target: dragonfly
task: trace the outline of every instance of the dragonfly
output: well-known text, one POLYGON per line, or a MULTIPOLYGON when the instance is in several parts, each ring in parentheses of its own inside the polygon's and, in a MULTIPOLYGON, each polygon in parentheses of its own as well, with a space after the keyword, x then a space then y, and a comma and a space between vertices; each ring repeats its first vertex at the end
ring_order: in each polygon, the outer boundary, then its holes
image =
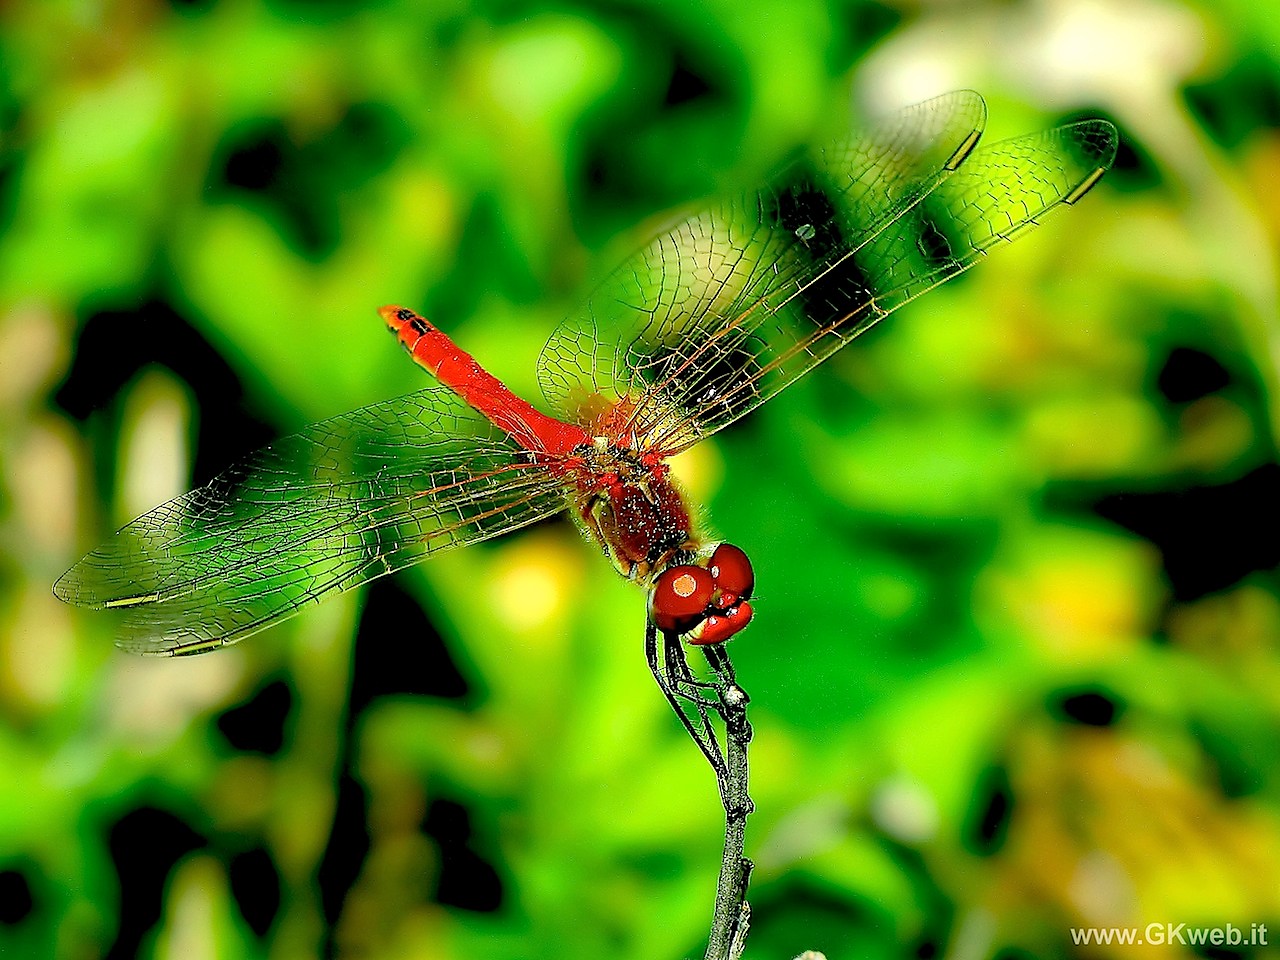
POLYGON ((57 579, 55 595, 76 606, 116 611, 116 645, 144 655, 194 655, 240 641, 324 599, 457 547, 505 534, 567 510, 586 536, 623 576, 647 589, 649 621, 666 635, 697 644, 723 644, 751 622, 754 573, 743 549, 711 538, 669 469, 669 459, 738 420, 800 378, 878 321, 1031 229, 1056 208, 1076 204, 1113 163, 1118 137, 1112 124, 1095 118, 990 144, 981 143, 987 107, 978 93, 960 90, 909 106, 834 142, 809 150, 764 186, 721 199, 650 241, 607 276, 581 308, 555 328, 537 360, 537 375, 549 414, 514 394, 434 324, 405 306, 384 306, 379 314, 402 346, 436 381, 426 389, 316 423, 244 457, 208 482, 128 523, 57 579))

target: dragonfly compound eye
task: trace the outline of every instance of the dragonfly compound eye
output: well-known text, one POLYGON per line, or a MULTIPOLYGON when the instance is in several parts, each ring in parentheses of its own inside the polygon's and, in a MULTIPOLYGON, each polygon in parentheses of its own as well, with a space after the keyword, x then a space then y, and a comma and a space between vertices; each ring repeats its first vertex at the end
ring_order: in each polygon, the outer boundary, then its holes
POLYGON ((754 573, 749 559, 743 550, 729 543, 721 543, 712 554, 708 566, 709 571, 720 594, 717 606, 730 607, 750 598, 754 587, 754 573))
POLYGON ((715 587, 711 574, 704 568, 688 565, 670 567, 658 576, 650 593, 649 606, 650 617, 655 625, 665 632, 685 633, 702 622, 713 595, 715 587))
POLYGON ((689 633, 687 637, 688 642, 695 645, 704 645, 720 643, 728 640, 750 623, 753 613, 750 603, 743 602, 725 611, 716 611, 711 614, 689 633))

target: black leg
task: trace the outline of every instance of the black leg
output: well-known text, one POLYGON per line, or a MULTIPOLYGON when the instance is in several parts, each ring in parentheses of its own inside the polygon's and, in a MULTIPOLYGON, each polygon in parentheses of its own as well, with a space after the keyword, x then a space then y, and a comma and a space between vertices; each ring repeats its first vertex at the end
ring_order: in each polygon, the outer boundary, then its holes
POLYGON ((706 645, 702 649, 714 678, 711 682, 698 680, 687 660, 684 646, 677 635, 661 634, 651 622, 646 627, 646 658, 655 680, 688 733, 701 750, 714 771, 725 814, 725 842, 716 895, 714 915, 705 960, 738 960, 743 950, 750 914, 746 894, 753 863, 744 856, 746 819, 755 807, 749 795, 747 751, 753 733, 747 717, 748 696, 738 683, 724 644, 706 645), (711 718, 713 711, 724 725, 723 747, 711 718))

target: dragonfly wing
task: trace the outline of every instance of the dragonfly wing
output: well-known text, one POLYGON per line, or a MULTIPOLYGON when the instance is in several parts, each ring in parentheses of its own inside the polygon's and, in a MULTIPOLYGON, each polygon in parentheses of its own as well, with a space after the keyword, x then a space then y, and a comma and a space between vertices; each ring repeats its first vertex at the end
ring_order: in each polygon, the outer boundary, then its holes
POLYGON ((563 323, 544 348, 539 371, 547 398, 561 410, 580 408, 596 393, 610 400, 630 396, 630 426, 660 450, 676 452, 731 423, 794 381, 885 315, 973 264, 992 247, 1022 234, 1055 207, 1081 198, 1111 164, 1117 143, 1114 128, 1104 121, 1089 121, 976 148, 985 114, 978 94, 960 92, 912 106, 869 131, 815 151, 770 185, 692 217, 629 259, 593 294, 582 314, 563 323))
POLYGON ((55 585, 55 594, 74 605, 121 610, 117 645, 134 652, 161 656, 197 653, 239 640, 294 613, 328 593, 349 589, 446 549, 487 538, 554 514, 564 506, 560 483, 510 439, 445 388, 434 387, 406 397, 369 406, 317 424, 265 447, 219 474, 209 484, 162 505, 129 524, 70 569, 55 585))

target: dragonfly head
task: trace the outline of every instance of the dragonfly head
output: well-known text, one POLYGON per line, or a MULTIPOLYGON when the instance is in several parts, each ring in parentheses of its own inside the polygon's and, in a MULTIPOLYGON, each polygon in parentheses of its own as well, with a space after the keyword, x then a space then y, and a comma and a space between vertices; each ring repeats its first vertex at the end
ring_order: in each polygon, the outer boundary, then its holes
POLYGON ((732 544, 721 543, 712 552, 705 565, 684 564, 669 567, 656 578, 650 592, 649 615, 654 625, 665 633, 682 634, 691 644, 702 645, 725 642, 746 626, 754 615, 749 600, 754 587, 754 573, 745 552, 732 544))

